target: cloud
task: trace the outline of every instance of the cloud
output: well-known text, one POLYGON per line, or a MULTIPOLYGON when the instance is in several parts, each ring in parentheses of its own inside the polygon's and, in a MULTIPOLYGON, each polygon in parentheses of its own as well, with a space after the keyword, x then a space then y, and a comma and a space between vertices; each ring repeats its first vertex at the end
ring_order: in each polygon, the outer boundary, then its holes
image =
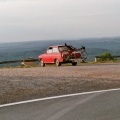
POLYGON ((1 1, 0 6, 0 17, 1 15, 0 22, 0 40, 5 39, 7 33, 8 38, 12 40, 19 39, 38 39, 40 38, 45 39, 60 38, 81 37, 97 36, 113 34, 119 34, 120 28, 118 27, 120 16, 120 5, 120 1, 118 0, 0 0, 1 1))

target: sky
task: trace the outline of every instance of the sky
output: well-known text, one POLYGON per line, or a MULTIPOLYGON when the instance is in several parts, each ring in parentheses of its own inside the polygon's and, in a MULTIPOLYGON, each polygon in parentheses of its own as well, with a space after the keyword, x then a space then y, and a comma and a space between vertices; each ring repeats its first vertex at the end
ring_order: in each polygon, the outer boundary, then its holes
POLYGON ((120 0, 0 0, 0 42, 17 42, 24 41, 45 40, 50 40, 71 39, 77 39, 93 37, 107 37, 120 36, 120 0))

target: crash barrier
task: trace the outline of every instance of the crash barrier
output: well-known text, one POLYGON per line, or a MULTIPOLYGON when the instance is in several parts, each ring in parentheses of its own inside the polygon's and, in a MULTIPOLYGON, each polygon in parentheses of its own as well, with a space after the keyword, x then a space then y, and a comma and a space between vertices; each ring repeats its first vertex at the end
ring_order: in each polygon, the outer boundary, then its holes
POLYGON ((37 62, 38 60, 39 59, 28 58, 27 59, 19 60, 7 61, 1 61, 0 64, 4 64, 15 63, 21 63, 23 65, 27 64, 28 62, 28 64, 33 62, 37 62))
POLYGON ((120 58, 120 56, 113 56, 109 57, 99 56, 95 56, 95 62, 98 62, 98 59, 101 58, 109 58, 107 59, 112 58, 120 58))

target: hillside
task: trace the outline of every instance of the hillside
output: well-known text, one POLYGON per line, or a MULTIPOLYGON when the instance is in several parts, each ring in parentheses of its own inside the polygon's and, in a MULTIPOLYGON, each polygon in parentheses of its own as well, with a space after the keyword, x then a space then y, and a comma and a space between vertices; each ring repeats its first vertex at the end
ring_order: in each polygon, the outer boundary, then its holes
POLYGON ((115 37, 117 38, 92 38, 88 39, 72 40, 51 40, 37 41, 21 42, 4 43, 0 43, 0 52, 11 52, 15 51, 17 52, 24 51, 28 51, 37 50, 46 49, 48 46, 53 45, 63 45, 65 42, 79 48, 82 45, 86 46, 86 48, 99 48, 112 50, 116 50, 120 49, 120 37, 115 37))
POLYGON ((0 61, 2 61, 17 60, 22 59, 30 57, 37 58, 39 54, 44 53, 46 50, 48 46, 53 45, 64 45, 65 41, 68 44, 72 45, 78 48, 80 48, 82 45, 86 47, 86 50, 88 54, 88 58, 87 61, 89 61, 94 60, 94 56, 99 55, 106 51, 110 52, 113 55, 120 55, 120 38, 118 37, 116 38, 96 38, 90 39, 72 40, 54 40, 38 41, 22 42, 4 43, 0 43, 0 61))

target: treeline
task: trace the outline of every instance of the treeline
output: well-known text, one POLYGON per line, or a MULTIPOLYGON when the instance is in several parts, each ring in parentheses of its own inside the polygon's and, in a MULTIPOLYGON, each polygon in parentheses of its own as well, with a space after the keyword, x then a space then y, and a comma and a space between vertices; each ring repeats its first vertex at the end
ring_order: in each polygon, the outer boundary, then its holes
MULTIPOLYGON (((40 49, 42 50, 37 50, 27 51, 15 52, 17 51, 11 52, 0 52, 0 61, 6 61, 15 60, 19 60, 29 58, 33 57, 31 58, 37 59, 39 55, 45 53, 46 49, 40 49)), ((105 52, 108 52, 112 54, 113 55, 120 55, 120 50, 110 50, 106 49, 94 48, 86 48, 86 51, 88 55, 87 61, 93 61, 96 55, 97 56, 98 56, 105 52)))
POLYGON ((64 45, 66 42, 68 45, 72 45, 77 48, 80 48, 82 45, 86 47, 86 51, 88 55, 87 61, 93 61, 95 56, 98 56, 105 52, 108 52, 112 54, 113 55, 120 55, 120 37, 117 37, 113 38, 92 38, 76 40, 53 40, 37 41, 25 42, 7 43, 0 43, 0 61, 4 61, 17 60, 25 59, 30 57, 34 57, 32 58, 37 59, 39 55, 45 52, 48 46, 57 45, 64 45))
POLYGON ((87 48, 86 50, 88 55, 88 59, 86 60, 90 61, 94 61, 95 56, 99 56, 105 52, 108 52, 115 56, 118 55, 116 56, 120 55, 120 50, 110 50, 106 49, 94 48, 87 48))
POLYGON ((31 51, 27 51, 15 52, 1 52, 0 55, 0 61, 5 61, 16 60, 20 60, 28 58, 32 58, 30 57, 37 59, 39 54, 43 53, 45 50, 35 50, 31 51))

